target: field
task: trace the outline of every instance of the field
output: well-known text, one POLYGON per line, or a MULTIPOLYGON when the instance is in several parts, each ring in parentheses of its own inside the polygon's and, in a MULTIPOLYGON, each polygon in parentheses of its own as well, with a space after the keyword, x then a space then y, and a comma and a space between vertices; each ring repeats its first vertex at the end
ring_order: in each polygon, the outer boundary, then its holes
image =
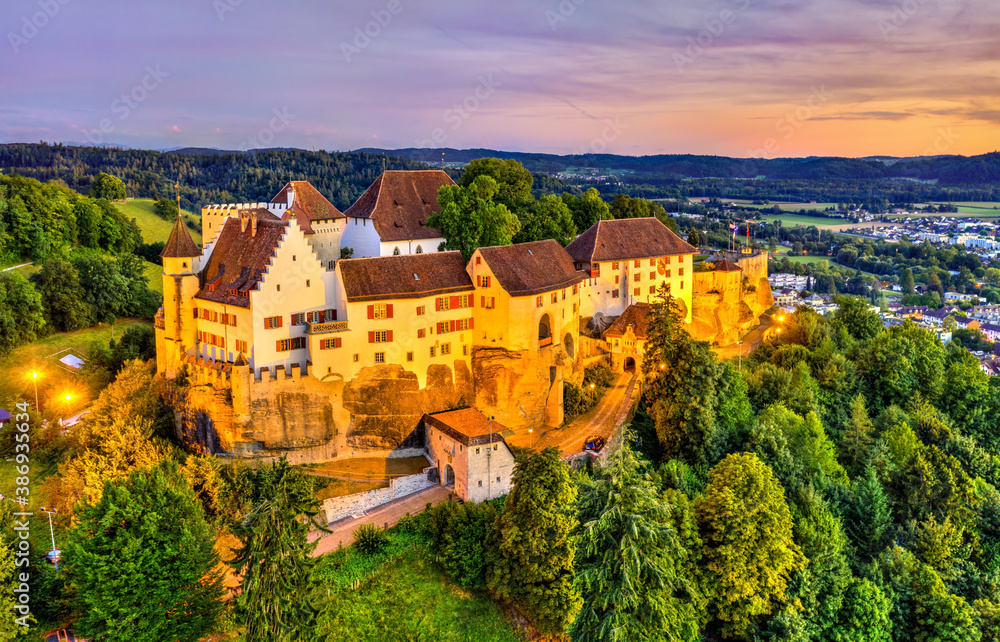
POLYGON ((162 280, 163 270, 162 266, 148 262, 144 262, 145 266, 145 274, 148 279, 148 285, 150 289, 162 294, 163 292, 163 284, 162 280))
MULTIPOLYGON (((987 217, 1000 217, 1000 203, 990 202, 954 202, 950 203, 956 206, 959 213, 966 214, 978 214, 987 217)), ((933 205, 946 204, 948 203, 934 202, 933 205)), ((940 216, 949 216, 946 212, 940 216)))
MULTIPOLYGON (((52 404, 67 417, 84 408, 108 382, 91 375, 69 371, 58 360, 69 351, 79 357, 87 358, 91 344, 95 342, 107 343, 111 337, 112 326, 100 325, 91 328, 67 333, 58 333, 15 349, 7 356, 0 359, 0 372, 4 373, 0 380, 0 405, 21 394, 29 395, 33 406, 34 387, 28 374, 33 371, 39 372, 38 387, 40 404, 52 404), (67 403, 64 398, 68 392, 73 398, 67 403)), ((148 323, 133 319, 122 319, 114 325, 114 335, 119 338, 129 326, 148 323)))
POLYGON ((423 456, 404 458, 371 458, 344 459, 308 466, 309 473, 346 479, 373 481, 420 473, 425 468, 430 465, 423 456))
MULTIPOLYGON (((411 548, 389 563, 383 564, 372 574, 360 580, 357 589, 344 588, 332 594, 320 607, 316 640, 331 642, 350 640, 364 641, 433 640, 440 642, 516 642, 520 639, 497 606, 485 595, 460 589, 449 582, 435 562, 426 545, 414 542, 411 548)), ((352 549, 326 555, 319 564, 344 564, 346 555, 359 555, 352 549)), ((330 582, 322 582, 317 592, 320 599, 329 590, 330 582)))
POLYGON ((821 227, 834 226, 849 222, 845 219, 838 219, 821 217, 807 216, 796 214, 782 214, 778 215, 766 215, 762 217, 764 221, 769 222, 780 220, 784 226, 812 226, 821 227))
MULTIPOLYGON (((175 221, 167 221, 159 217, 153 210, 154 201, 147 199, 133 199, 123 203, 115 204, 125 217, 130 219, 135 218, 142 232, 144 243, 152 243, 158 241, 166 242, 175 221)), ((202 236, 199 232, 188 228, 192 238, 196 244, 202 243, 202 236)), ((197 221, 199 217, 184 210, 183 214, 186 220, 197 221)))
POLYGON ((823 261, 830 262, 832 257, 822 256, 798 256, 790 257, 782 254, 781 259, 787 258, 791 263, 808 264, 815 264, 823 261))

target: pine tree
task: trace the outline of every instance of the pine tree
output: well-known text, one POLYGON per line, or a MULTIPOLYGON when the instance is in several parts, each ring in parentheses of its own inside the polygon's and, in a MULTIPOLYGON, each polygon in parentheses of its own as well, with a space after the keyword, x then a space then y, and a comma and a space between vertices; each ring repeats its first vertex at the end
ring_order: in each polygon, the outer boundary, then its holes
POLYGON ((580 609, 581 599, 573 584, 576 545, 570 536, 578 521, 570 508, 577 497, 577 490, 570 478, 568 465, 562 462, 556 449, 548 448, 518 464, 515 470, 511 491, 505 501, 504 509, 489 545, 490 557, 487 574, 487 586, 499 597, 516 605, 542 633, 562 633, 580 609))
POLYGON ((246 642, 285 642, 299 639, 299 633, 309 629, 317 611, 308 598, 308 583, 315 560, 310 556, 316 545, 308 541, 308 532, 320 509, 320 505, 314 493, 312 481, 283 459, 254 471, 250 476, 250 510, 232 526, 232 532, 243 542, 230 564, 241 578, 242 594, 236 599, 237 614, 242 624, 246 642))
POLYGON ((81 615, 73 627, 85 638, 157 642, 173 640, 194 642, 213 631, 222 610, 223 578, 218 569, 219 558, 214 549, 214 534, 207 523, 201 506, 171 460, 151 470, 135 470, 125 479, 106 483, 99 501, 94 505, 84 504, 78 512, 79 524, 70 532, 66 571, 69 581, 75 588, 75 610, 81 615))
POLYGON ((784 491, 768 467, 752 453, 729 455, 710 472, 711 483, 696 505, 699 524, 705 539, 705 557, 714 582, 716 616, 722 623, 724 636, 746 636, 754 627, 760 617, 771 613, 788 599, 788 585, 791 575, 805 566, 806 560, 793 539, 793 521, 785 499, 784 491))
POLYGON ((578 642, 591 641, 622 642, 657 639, 665 635, 670 639, 693 640, 698 638, 698 623, 690 618, 679 619, 673 593, 686 580, 676 577, 671 561, 685 554, 669 521, 669 508, 662 503, 650 475, 640 471, 638 460, 628 444, 628 436, 610 456, 606 464, 595 469, 593 483, 584 485, 579 502, 581 524, 576 538, 579 554, 575 584, 583 597, 583 607, 569 628, 569 637, 578 642))
POLYGON ((912 268, 906 268, 903 272, 900 283, 902 289, 905 294, 913 294, 915 291, 915 285, 912 268))
POLYGON ((885 493, 873 467, 867 466, 862 477, 854 482, 852 496, 845 511, 844 520, 844 528, 860 558, 860 562, 865 563, 885 547, 888 541, 887 535, 892 524, 892 515, 889 500, 885 493))
POLYGON ((872 435, 873 425, 865 406, 865 397, 859 393, 851 402, 851 417, 843 436, 841 452, 844 465, 852 476, 857 475, 864 467, 873 442, 872 435))

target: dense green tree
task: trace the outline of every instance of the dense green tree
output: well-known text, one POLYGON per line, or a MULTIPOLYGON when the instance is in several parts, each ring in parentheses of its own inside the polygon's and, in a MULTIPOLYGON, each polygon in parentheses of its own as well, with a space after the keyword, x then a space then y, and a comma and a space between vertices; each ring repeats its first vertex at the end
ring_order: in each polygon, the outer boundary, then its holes
POLYGON ((442 566, 452 580, 462 588, 477 589, 485 588, 487 550, 485 543, 491 540, 491 533, 497 518, 497 510, 491 502, 481 503, 467 502, 460 505, 450 501, 436 505, 432 510, 431 520, 435 543, 435 549, 442 566))
POLYGON ((495 180, 488 175, 481 175, 467 186, 445 186, 440 189, 438 196, 440 211, 428 218, 427 225, 441 230, 445 240, 444 247, 449 250, 460 250, 467 262, 478 247, 510 244, 520 229, 520 221, 505 205, 493 201, 500 189, 495 180))
POLYGON ((785 487, 791 489, 811 484, 816 487, 822 487, 830 483, 847 483, 847 475, 836 459, 836 449, 827 436, 821 423, 813 412, 802 418, 779 403, 768 408, 759 416, 757 425, 753 431, 750 443, 755 452, 770 466, 775 475, 785 487))
POLYGON ((102 248, 111 252, 122 254, 130 254, 143 243, 141 232, 134 219, 129 220, 119 211, 115 205, 105 199, 98 199, 95 204, 102 210, 101 220, 101 237, 100 244, 102 248))
POLYGON ((851 475, 856 475, 863 470, 867 462, 868 456, 874 441, 873 434, 874 426, 869 417, 865 404, 865 397, 859 393, 851 402, 851 413, 841 441, 841 460, 845 467, 851 475))
POLYGON ((562 632, 575 617, 581 606, 580 592, 572 585, 577 546, 570 535, 578 522, 571 508, 578 491, 570 478, 568 466, 561 460, 556 449, 547 448, 519 463, 515 470, 511 490, 506 500, 489 548, 490 561, 487 573, 487 586, 499 597, 516 605, 542 633, 562 632))
POLYGON ((873 467, 869 466, 865 470, 863 476, 854 481, 851 496, 844 511, 844 529, 853 544, 862 563, 866 563, 887 545, 892 521, 892 514, 889 500, 885 493, 873 467))
POLYGON ((521 229, 513 239, 515 243, 549 239, 554 239, 564 246, 569 244, 577 234, 577 229, 569 209, 560 198, 553 195, 546 195, 539 200, 531 204, 520 216, 521 229))
POLYGON ((74 212, 76 216, 79 242, 82 246, 95 249, 100 247, 102 224, 102 210, 91 199, 80 199, 74 206, 74 212))
POLYGON ((611 453, 606 464, 595 469, 593 481, 583 485, 578 503, 580 524, 577 536, 578 554, 575 584, 583 599, 583 607, 569 628, 570 638, 577 641, 621 641, 669 639, 697 640, 700 623, 696 620, 689 605, 681 604, 673 597, 680 584, 689 582, 692 578, 677 578, 671 561, 685 554, 669 520, 669 508, 661 502, 651 476, 641 471, 639 461, 627 443, 627 435, 623 443, 611 453))
POLYGON ((583 232, 599 221, 611 218, 609 207, 596 188, 589 188, 580 198, 568 193, 563 193, 561 198, 570 211, 577 230, 583 232))
POLYGON ((37 260, 43 258, 50 252, 51 244, 50 239, 45 230, 43 222, 40 217, 31 212, 19 196, 14 196, 10 199, 6 217, 9 221, 9 239, 6 245, 14 256, 30 260, 37 260))
POLYGON ((103 172, 99 172, 93 180, 88 195, 96 199, 105 199, 110 201, 123 200, 127 197, 125 185, 121 179, 103 172))
POLYGON ((834 317, 836 323, 845 327, 850 335, 855 339, 865 341, 880 333, 883 329, 882 321, 880 315, 871 309, 871 305, 866 299, 852 296, 837 297, 838 309, 834 317))
POLYGON ((157 215, 165 220, 172 221, 178 216, 179 212, 178 206, 176 200, 165 198, 159 198, 155 200, 154 206, 154 210, 157 215))
POLYGON ((5 355, 20 345, 33 341, 45 327, 45 320, 41 296, 26 278, 15 271, 0 272, 0 356, 5 355))
POLYGON ((688 233, 687 242, 694 247, 698 247, 700 243, 700 239, 698 231, 696 228, 691 228, 688 233))
POLYGON ((100 501, 82 506, 78 513, 80 522, 70 533, 67 548, 67 573, 73 585, 78 618, 74 624, 77 633, 88 638, 158 642, 165 640, 185 640, 193 642, 212 632, 222 611, 223 586, 218 554, 214 551, 214 535, 206 521, 201 507, 171 461, 150 470, 135 470, 125 479, 106 482, 100 501))
POLYGON ((320 511, 320 503, 315 494, 311 478, 289 464, 283 457, 270 465, 264 465, 251 473, 249 479, 249 511, 231 525, 231 530, 242 543, 230 564, 241 579, 241 592, 236 601, 236 611, 247 642, 285 642, 301 639, 304 632, 309 630, 317 611, 309 597, 309 579, 315 560, 311 555, 317 543, 308 541, 308 534, 320 511))
POLYGON ((867 579, 854 578, 848 587, 838 617, 838 621, 830 633, 829 638, 832 642, 889 642, 892 638, 892 623, 889 617, 891 604, 878 587, 867 579))
POLYGON ((906 268, 903 272, 900 281, 901 288, 904 294, 913 294, 915 291, 915 284, 912 268, 906 268))
POLYGON ((935 335, 929 331, 919 328, 910 321, 900 326, 896 326, 873 337, 855 358, 866 389, 866 397, 873 407, 880 409, 892 404, 903 405, 919 393, 929 400, 936 401, 941 392, 944 381, 945 361, 945 351, 935 335))
POLYGON ((983 403, 990 398, 990 384, 989 377, 981 371, 978 359, 966 350, 956 345, 950 345, 947 354, 947 369, 945 373, 940 405, 956 424, 972 434, 980 435, 994 431, 996 419, 991 415, 989 403, 983 403))
POLYGON ((44 311, 47 325, 50 329, 66 332, 90 326, 90 308, 84 302, 86 294, 80 282, 79 274, 73 265, 62 259, 50 259, 44 263, 39 271, 31 276, 31 280, 44 302, 44 311))
POLYGON ((497 188, 492 200, 496 203, 504 205, 509 211, 519 215, 531 205, 534 201, 531 191, 533 183, 533 178, 530 172, 516 160, 510 159, 505 160, 497 158, 481 158, 472 160, 466 167, 463 174, 458 183, 461 187, 467 188, 472 186, 480 176, 488 176, 496 182, 497 188))
POLYGON ((714 609, 726 636, 746 636, 762 617, 771 613, 788 599, 788 582, 793 573, 805 567, 806 560, 793 538, 793 520, 785 500, 784 491, 767 466, 751 453, 729 455, 710 472, 711 482, 695 506, 705 545, 704 555, 714 583, 714 609))

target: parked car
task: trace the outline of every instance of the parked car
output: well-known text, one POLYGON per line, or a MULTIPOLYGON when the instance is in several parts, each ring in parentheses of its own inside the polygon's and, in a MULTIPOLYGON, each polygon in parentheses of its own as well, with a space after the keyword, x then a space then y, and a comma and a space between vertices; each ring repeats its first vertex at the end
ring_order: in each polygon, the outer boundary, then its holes
POLYGON ((74 633, 69 628, 63 628, 45 634, 45 642, 87 642, 87 641, 76 637, 74 633))
POLYGON ((45 556, 46 561, 52 564, 56 564, 62 561, 61 554, 61 549, 54 549, 49 551, 45 556))
POLYGON ((598 452, 605 446, 605 441, 603 437, 597 436, 591 436, 586 439, 583 448, 584 451, 591 451, 598 452))

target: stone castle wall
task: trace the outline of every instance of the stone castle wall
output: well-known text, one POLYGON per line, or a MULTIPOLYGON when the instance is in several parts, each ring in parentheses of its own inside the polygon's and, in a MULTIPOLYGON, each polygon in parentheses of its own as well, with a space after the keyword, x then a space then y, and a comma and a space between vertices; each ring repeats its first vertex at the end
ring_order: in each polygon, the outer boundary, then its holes
POLYGON ((693 307, 692 322, 688 329, 693 338, 722 346, 736 343, 745 334, 759 323, 760 316, 775 303, 767 277, 767 252, 761 252, 754 256, 739 258, 738 263, 742 272, 721 272, 717 271, 695 272, 693 276, 693 307))
POLYGON ((339 520, 374 509, 396 499, 410 495, 435 486, 436 482, 431 479, 430 471, 435 469, 430 468, 421 473, 398 478, 391 480, 389 487, 324 500, 322 507, 328 524, 339 520))

